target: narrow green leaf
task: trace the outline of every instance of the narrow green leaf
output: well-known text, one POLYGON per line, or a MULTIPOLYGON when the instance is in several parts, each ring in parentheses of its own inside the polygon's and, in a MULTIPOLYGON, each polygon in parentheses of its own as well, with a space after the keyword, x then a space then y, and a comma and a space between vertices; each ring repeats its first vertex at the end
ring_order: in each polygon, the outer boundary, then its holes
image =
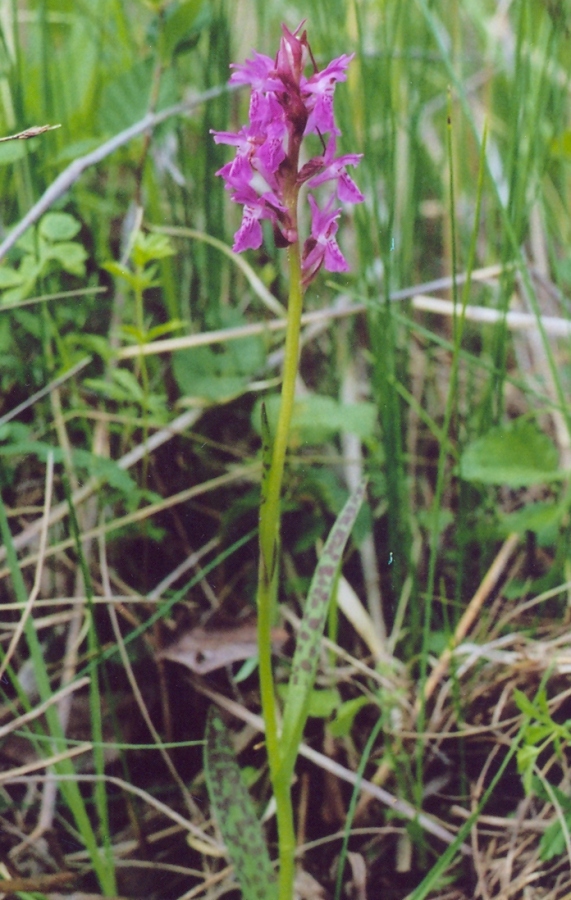
POLYGON ((151 328, 146 333, 146 340, 151 341, 184 328, 185 324, 182 320, 176 319, 151 328))
POLYGON ((143 268, 151 262, 166 258, 175 254, 169 237, 159 234, 144 234, 139 232, 136 238, 132 255, 134 266, 143 268))
POLYGON ((101 267, 115 277, 124 279, 132 288, 134 286, 135 276, 127 266, 118 263, 114 261, 110 261, 103 263, 101 267))
POLYGON ((329 604, 345 546, 365 495, 366 483, 364 478, 351 495, 337 519, 328 537, 311 584, 301 625, 298 633, 283 720, 283 759, 285 764, 293 764, 307 717, 309 698, 315 679, 317 669, 319 645, 323 632, 329 604))
POLYGON ((522 691, 515 689, 513 694, 513 698, 520 711, 532 719, 538 718, 538 710, 522 691))
POLYGON ((216 708, 211 707, 207 718, 204 759, 207 784, 210 798, 230 859, 234 865, 236 876, 241 888, 244 900, 274 900, 276 893, 276 883, 274 871, 270 860, 261 825, 256 815, 252 800, 244 783, 227 730, 216 708))

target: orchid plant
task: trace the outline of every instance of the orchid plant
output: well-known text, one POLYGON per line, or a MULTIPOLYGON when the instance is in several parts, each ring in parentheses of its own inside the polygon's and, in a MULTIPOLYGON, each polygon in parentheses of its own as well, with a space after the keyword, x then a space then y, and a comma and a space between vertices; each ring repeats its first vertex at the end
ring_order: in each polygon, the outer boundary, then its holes
MULTIPOLYGON (((349 268, 336 239, 342 203, 359 203, 365 199, 346 169, 358 165, 362 155, 354 153, 337 156, 338 129, 334 120, 333 101, 336 84, 345 80, 352 55, 343 54, 319 71, 302 23, 292 33, 285 24, 276 59, 255 52, 244 64, 232 66, 231 84, 250 85, 249 123, 237 132, 213 132, 215 142, 236 147, 235 158, 218 170, 233 201, 243 206, 242 222, 234 237, 234 252, 260 248, 263 241, 261 219, 271 222, 276 247, 287 249, 289 264, 289 298, 280 411, 274 436, 270 436, 267 422, 263 422, 263 470, 259 529, 260 555, 257 598, 260 687, 270 773, 276 801, 280 853, 279 900, 291 900, 293 887, 294 836, 290 784, 306 714, 304 697, 310 689, 308 672, 314 680, 316 664, 300 631, 291 684, 303 684, 303 693, 290 703, 291 739, 288 743, 288 700, 284 712, 284 731, 279 730, 271 656, 271 629, 275 608, 279 555, 280 499, 298 367, 300 328, 304 292, 322 268, 331 272, 345 272, 349 268), (298 211, 301 187, 306 186, 310 215, 310 233, 301 244, 298 211), (322 152, 301 164, 302 146, 309 135, 316 135, 322 152), (329 186, 328 198, 319 202, 313 192, 322 193, 329 186), (295 675, 296 658, 304 678, 295 675)), ((336 550, 319 576, 309 630, 323 629, 325 608, 331 594, 323 590, 324 578, 333 589, 333 574, 365 488, 352 500, 351 512, 339 526, 336 550)))

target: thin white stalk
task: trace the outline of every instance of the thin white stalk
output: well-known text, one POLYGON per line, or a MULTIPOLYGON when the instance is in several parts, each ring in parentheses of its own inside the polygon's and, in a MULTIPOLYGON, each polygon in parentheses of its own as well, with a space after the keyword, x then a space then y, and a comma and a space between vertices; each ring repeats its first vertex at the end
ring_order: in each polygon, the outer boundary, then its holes
MULTIPOLYGON (((549 316, 537 316, 531 313, 508 311, 505 315, 506 326, 512 330, 521 330, 536 329, 540 320, 546 334, 556 337, 569 337, 571 333, 571 321, 559 317, 549 316)), ((417 293, 413 298, 412 302, 415 309, 452 317, 454 313, 454 304, 450 301, 432 297, 417 293)), ((504 313, 495 309, 480 306, 466 305, 465 310, 465 318, 469 320, 483 324, 493 324, 504 319, 504 313)))

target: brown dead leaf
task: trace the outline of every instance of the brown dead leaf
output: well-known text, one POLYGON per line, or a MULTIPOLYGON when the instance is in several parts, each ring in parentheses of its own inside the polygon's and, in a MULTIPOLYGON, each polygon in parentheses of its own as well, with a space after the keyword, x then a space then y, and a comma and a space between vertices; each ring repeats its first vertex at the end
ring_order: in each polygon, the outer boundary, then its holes
POLYGON ((77 879, 77 874, 72 872, 61 872, 52 874, 41 874, 34 877, 17 877, 0 881, 0 896, 8 897, 17 892, 44 892, 53 889, 63 887, 73 882, 77 879))
POLYGON ((315 878, 303 869, 298 869, 295 878, 295 900, 325 900, 327 895, 324 889, 315 878))
MULTIPOLYGON (((256 623, 251 621, 240 625, 212 628, 197 627, 184 633, 172 644, 157 655, 157 659, 167 659, 181 664, 198 674, 203 675, 232 663, 248 659, 256 655, 257 649, 256 623)), ((272 647, 278 651, 288 638, 288 634, 283 628, 274 628, 272 632, 272 647)))
POLYGON ((51 125, 33 126, 21 132, 8 136, 0 137, 0 142, 15 140, 29 139, 37 136, 45 132, 53 130, 61 127, 59 123, 55 125, 51 125))

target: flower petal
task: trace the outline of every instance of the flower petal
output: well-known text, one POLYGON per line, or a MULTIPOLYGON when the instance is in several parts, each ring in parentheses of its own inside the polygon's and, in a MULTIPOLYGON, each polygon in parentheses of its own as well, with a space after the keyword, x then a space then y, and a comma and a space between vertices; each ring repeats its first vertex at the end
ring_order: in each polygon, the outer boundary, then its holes
POLYGON ((247 204, 244 208, 243 217, 241 225, 234 237, 233 251, 237 253, 242 252, 247 249, 257 249, 261 246, 263 238, 262 230, 259 221, 258 211, 247 204))

